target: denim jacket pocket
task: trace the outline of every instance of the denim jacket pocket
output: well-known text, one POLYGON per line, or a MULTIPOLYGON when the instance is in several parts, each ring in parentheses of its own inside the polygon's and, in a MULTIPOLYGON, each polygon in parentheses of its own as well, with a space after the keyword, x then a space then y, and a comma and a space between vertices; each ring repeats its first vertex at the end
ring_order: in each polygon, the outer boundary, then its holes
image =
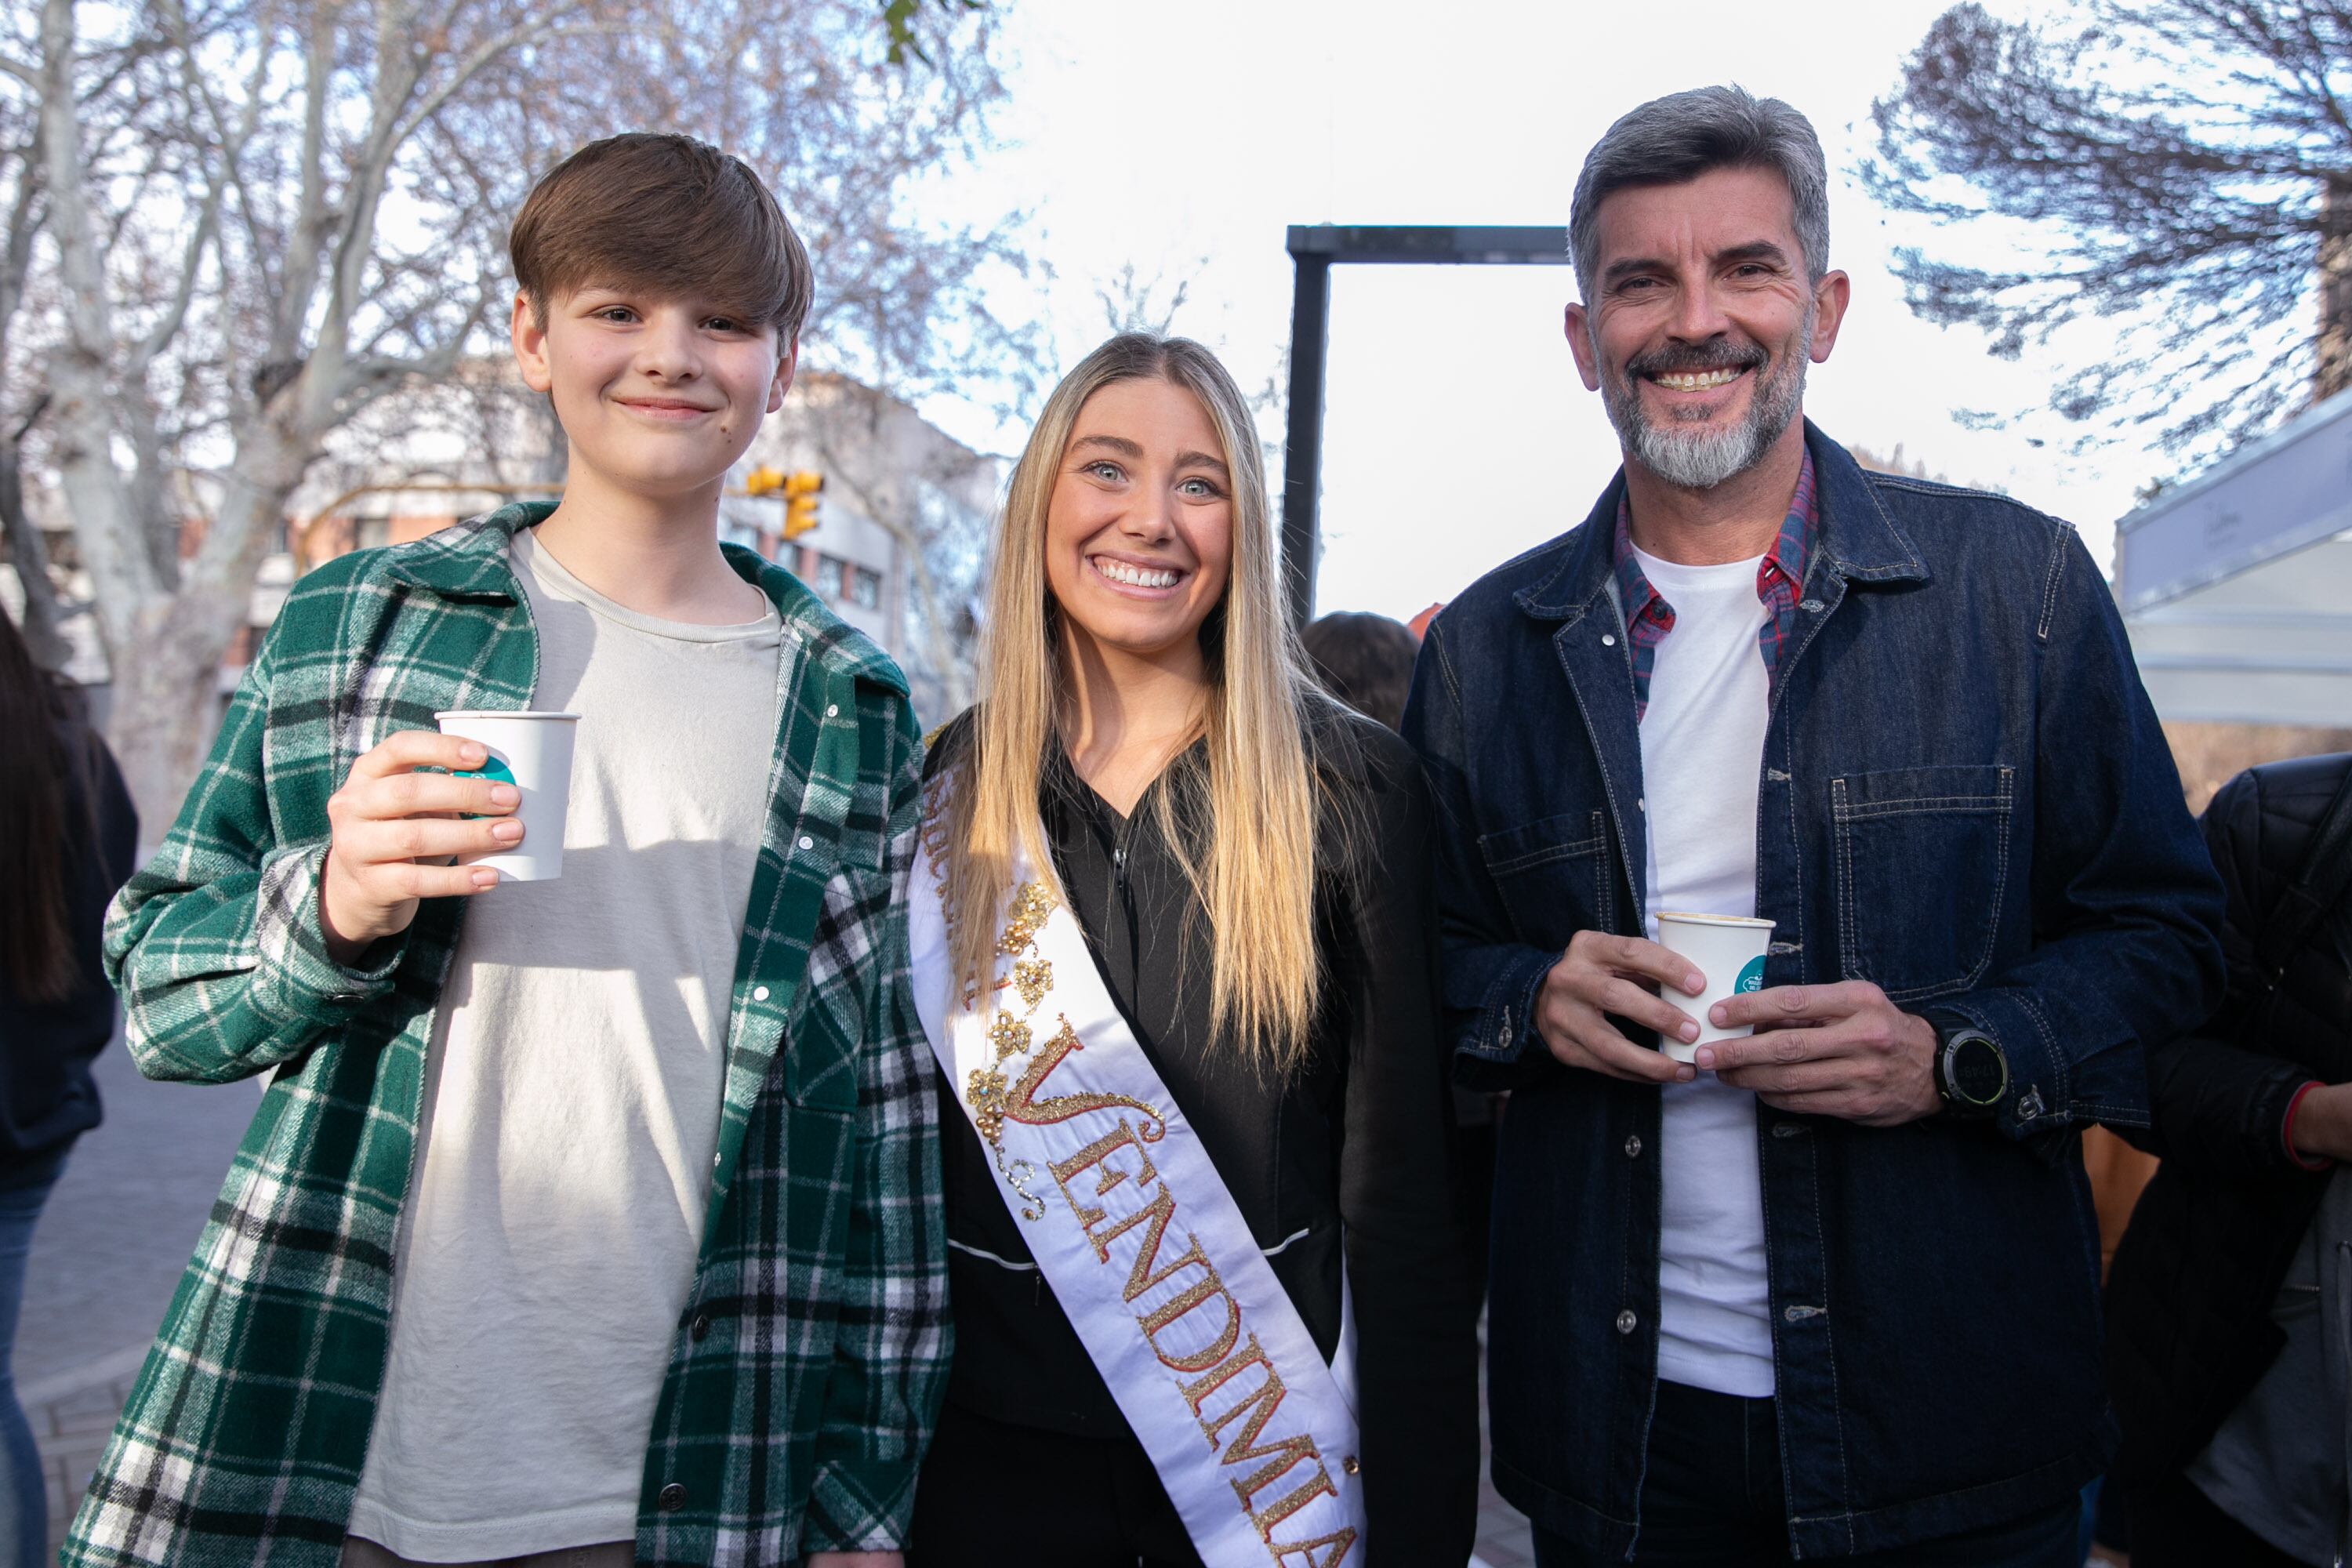
POLYGON ((1500 893, 1517 939, 1540 947, 1561 947, 1577 929, 1612 930, 1612 885, 1604 812, 1594 810, 1547 817, 1512 829, 1480 836, 1477 843, 1486 869, 1500 893))
POLYGON ((1830 794, 1836 858, 1839 937, 1843 976, 1875 983, 1897 1004, 1965 991, 1980 982, 1991 962, 2009 874, 2015 769, 2006 765, 1949 765, 1881 771, 1832 777, 1830 794))

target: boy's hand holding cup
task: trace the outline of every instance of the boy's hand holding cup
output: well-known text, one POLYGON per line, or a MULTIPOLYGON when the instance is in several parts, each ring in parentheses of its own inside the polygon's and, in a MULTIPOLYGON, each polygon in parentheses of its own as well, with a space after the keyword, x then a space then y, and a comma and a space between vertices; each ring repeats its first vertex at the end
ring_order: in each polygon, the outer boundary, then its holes
POLYGON ((480 742, 424 731, 403 731, 391 736, 357 760, 344 784, 327 802, 331 837, 320 891, 320 914, 330 954, 338 963, 351 964, 373 942, 405 931, 423 898, 468 895, 496 885, 499 872, 488 866, 447 863, 453 858, 510 848, 521 842, 525 826, 512 816, 522 796, 514 784, 457 774, 486 763, 489 752, 480 742))
POLYGON ((331 958, 350 965, 373 942, 406 930, 424 898, 471 896, 507 879, 544 880, 560 877, 575 714, 450 712, 437 715, 443 732, 404 730, 362 756, 327 805, 331 837, 320 891, 320 914, 331 958), (541 842, 525 851, 526 816, 538 825, 541 842))

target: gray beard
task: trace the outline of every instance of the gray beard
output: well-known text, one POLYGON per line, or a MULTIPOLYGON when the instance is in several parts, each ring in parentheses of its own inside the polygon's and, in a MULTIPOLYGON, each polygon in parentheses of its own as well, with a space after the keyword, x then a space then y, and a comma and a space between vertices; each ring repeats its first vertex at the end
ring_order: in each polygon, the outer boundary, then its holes
POLYGON ((1801 406, 1813 322, 1810 310, 1800 341, 1779 374, 1759 382, 1748 416, 1734 428, 1686 431, 1650 422, 1631 376, 1608 376, 1603 381, 1604 406, 1630 457, 1667 484, 1688 489, 1708 489, 1758 465, 1785 432, 1801 406))

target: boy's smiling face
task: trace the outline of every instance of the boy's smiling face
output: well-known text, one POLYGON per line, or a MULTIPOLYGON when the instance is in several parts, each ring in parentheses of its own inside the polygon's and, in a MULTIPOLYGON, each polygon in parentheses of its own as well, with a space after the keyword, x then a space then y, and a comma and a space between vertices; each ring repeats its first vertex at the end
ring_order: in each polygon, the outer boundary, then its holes
POLYGON ((780 344, 773 327, 753 324, 709 300, 650 295, 641 289, 590 285, 547 300, 543 323, 525 296, 518 294, 510 330, 514 350, 528 385, 550 395, 569 444, 574 480, 583 468, 615 489, 651 499, 682 498, 716 485, 747 449, 766 414, 778 410, 793 377, 797 344, 780 344))

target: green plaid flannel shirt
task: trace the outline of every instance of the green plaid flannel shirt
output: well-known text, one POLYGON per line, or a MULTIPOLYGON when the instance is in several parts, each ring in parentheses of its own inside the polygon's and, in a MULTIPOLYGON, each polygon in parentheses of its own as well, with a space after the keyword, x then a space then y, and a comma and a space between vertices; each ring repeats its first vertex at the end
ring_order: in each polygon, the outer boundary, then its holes
MULTIPOLYGON (((338 1563, 387 1354, 394 1237, 414 1159, 428 1037, 459 930, 463 900, 434 900, 375 967, 355 972, 329 959, 315 911, 331 795, 360 755, 400 728, 432 728, 438 709, 525 709, 537 683, 538 639, 506 556, 510 535, 551 509, 514 505, 412 544, 342 557, 297 584, 235 699, 208 763, 158 856, 121 892, 108 919, 107 955, 125 1000, 130 1046, 147 1076, 212 1083, 267 1072, 269 1083, 63 1549, 65 1566, 338 1563)), ((950 1356, 932 1063, 908 993, 902 901, 919 816, 920 743, 896 666, 780 569, 730 548, 730 563, 779 606, 786 647, 771 799, 733 980, 719 1145, 704 1242, 648 1438, 635 1549, 641 1563, 778 1564, 815 1551, 898 1547, 950 1356)))

